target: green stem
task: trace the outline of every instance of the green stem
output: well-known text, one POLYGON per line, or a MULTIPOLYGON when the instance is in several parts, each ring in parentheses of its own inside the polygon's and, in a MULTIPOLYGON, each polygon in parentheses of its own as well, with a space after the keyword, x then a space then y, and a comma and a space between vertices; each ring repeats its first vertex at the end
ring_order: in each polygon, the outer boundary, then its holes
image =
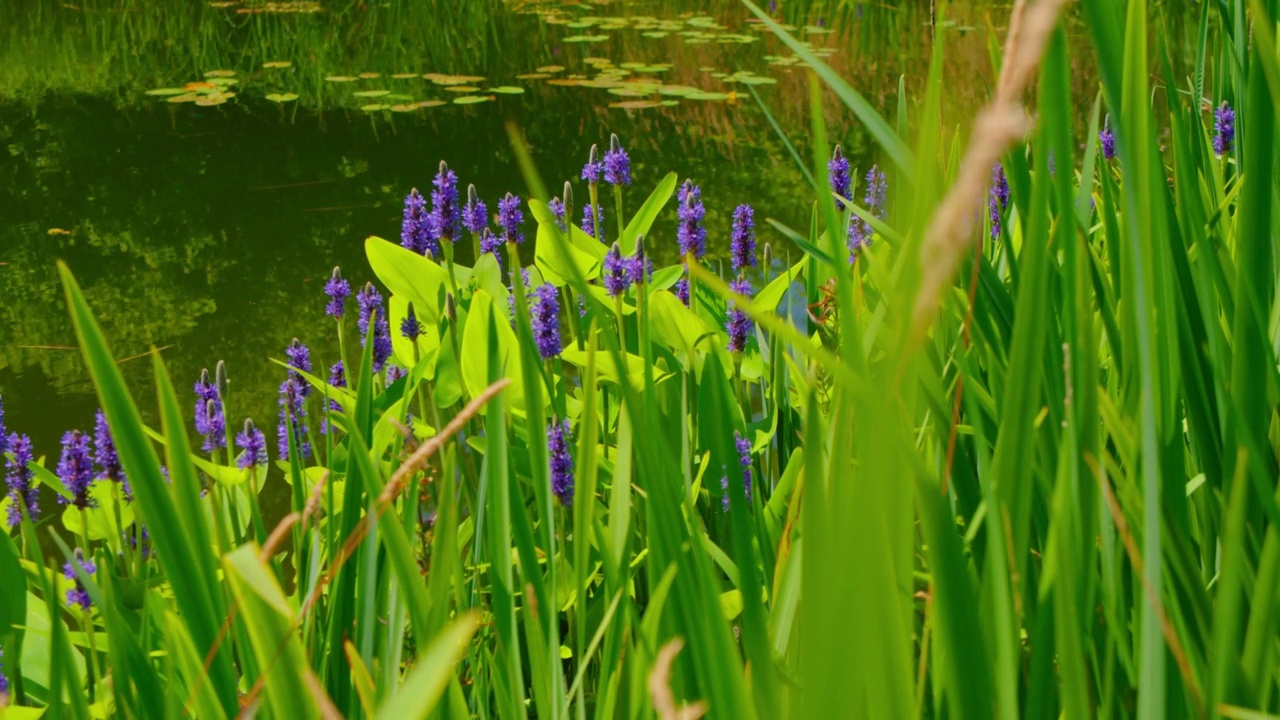
POLYGON ((623 218, 623 204, 622 191, 620 186, 614 184, 613 190, 615 201, 616 220, 618 225, 618 241, 622 242, 625 229, 623 218))

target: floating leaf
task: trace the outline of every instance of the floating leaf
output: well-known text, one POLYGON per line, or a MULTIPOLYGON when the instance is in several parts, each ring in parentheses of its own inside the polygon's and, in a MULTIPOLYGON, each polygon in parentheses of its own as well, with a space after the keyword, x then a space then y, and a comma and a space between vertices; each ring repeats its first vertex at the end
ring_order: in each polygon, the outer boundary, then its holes
POLYGON ((210 82, 192 82, 184 85, 184 90, 192 92, 212 91, 217 89, 218 86, 210 82))
POLYGON ((368 104, 360 107, 360 110, 367 112, 375 112, 389 109, 391 107, 386 104, 368 104))
POLYGON ((388 108, 393 112, 401 113, 405 112, 409 112, 419 109, 416 104, 411 103, 409 104, 400 104, 392 105, 388 108))
POLYGON ((414 103, 415 107, 420 108, 427 108, 436 107, 448 104, 445 100, 424 100, 414 103))
POLYGON ((204 73, 204 77, 211 78, 221 78, 232 77, 236 75, 235 71, 229 70, 212 70, 204 73))
POLYGON ((363 72, 358 74, 358 77, 362 79, 376 79, 381 77, 381 74, 377 72, 363 72))
POLYGON ((210 83, 216 86, 224 87, 234 85, 239 83, 238 79, 226 77, 216 77, 211 80, 210 83))
POLYGON ((614 87, 606 90, 611 94, 627 97, 642 97, 652 94, 653 90, 647 90, 643 88, 631 87, 614 87))
POLYGON ((390 90, 366 90, 352 93, 352 97, 363 98, 372 98, 385 96, 390 94, 390 90))
MULTIPOLYGON (((612 103, 608 107, 629 110, 634 110, 651 108, 663 106, 666 102, 653 100, 631 100, 612 103)), ((674 104, 678 104, 678 101, 665 101, 674 104)))
POLYGON ((265 96, 267 100, 278 103, 282 103, 297 100, 299 96, 295 93, 273 93, 265 96))
POLYGON ((224 104, 232 94, 212 94, 197 97, 194 102, 199 106, 214 106, 224 104))
POLYGON ((564 71, 566 67, 559 65, 547 65, 536 68, 537 72, 542 73, 556 73, 564 71))
POLYGON ((515 79, 526 80, 536 80, 550 78, 551 76, 549 73, 539 72, 528 73, 517 75, 515 79))
POLYGON ((553 79, 548 81, 548 84, 559 86, 581 86, 585 81, 581 79, 569 78, 561 78, 559 79, 553 79))
POLYGON ((486 102, 492 99, 490 96, 468 95, 453 99, 454 104, 465 105, 476 104, 486 102))
POLYGON ((201 96, 195 93, 185 93, 187 94, 178 95, 167 98, 167 102, 174 103, 180 103, 193 102, 200 98, 201 96))
POLYGON ((718 100, 726 100, 730 97, 729 93, 700 91, 696 93, 690 94, 684 96, 686 99, 707 101, 718 100))
POLYGON ((263 63, 262 67, 265 69, 287 68, 292 66, 292 61, 271 61, 263 63))
POLYGON ((500 86, 498 87, 490 88, 489 92, 501 94, 516 95, 524 94, 526 90, 522 87, 514 86, 500 86))
POLYGON ((609 39, 609 36, 605 35, 577 35, 564 38, 563 42, 570 43, 594 43, 603 42, 609 39))
POLYGON ((329 82, 354 82, 357 78, 350 76, 328 76, 323 79, 329 82))
POLYGON ((460 93, 473 93, 480 90, 479 86, 467 85, 449 85, 442 88, 446 91, 460 93))
POLYGON ((421 76, 417 73, 397 73, 389 76, 390 78, 399 80, 408 79, 416 79, 421 76))
POLYGON ((682 85, 672 85, 658 88, 658 92, 665 96, 686 96, 703 92, 700 88, 682 85))
POLYGON ((480 76, 452 75, 448 75, 437 73, 425 73, 422 78, 430 80, 434 83, 440 85, 462 85, 476 83, 486 79, 480 76))
POLYGON ((48 229, 47 234, 51 236, 60 235, 69 235, 70 231, 60 228, 55 227, 48 229))
POLYGON ((165 96, 180 95, 189 91, 184 88, 157 88, 145 92, 146 95, 155 96, 165 96))

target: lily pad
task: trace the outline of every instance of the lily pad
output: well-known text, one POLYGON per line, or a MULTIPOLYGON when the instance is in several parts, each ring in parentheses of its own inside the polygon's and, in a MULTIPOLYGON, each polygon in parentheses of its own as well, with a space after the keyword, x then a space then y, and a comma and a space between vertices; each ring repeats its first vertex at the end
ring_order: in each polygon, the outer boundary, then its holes
POLYGON ((442 87, 444 90, 449 92, 464 93, 473 93, 480 90, 479 86, 467 85, 450 85, 442 87))
POLYGON ((283 103, 297 100, 299 96, 295 93, 273 93, 265 96, 267 100, 278 103, 283 103))
POLYGON ((375 112, 389 109, 391 107, 386 104, 368 104, 360 107, 360 110, 367 112, 375 112))
POLYGON ((204 73, 204 77, 211 78, 219 78, 232 77, 236 75, 236 72, 231 70, 211 70, 204 73))
POLYGON ((344 83, 349 82, 354 82, 358 78, 351 76, 344 76, 336 75, 334 76, 328 76, 324 78, 325 81, 332 82, 344 83))
POLYGON ((224 104, 234 93, 226 94, 213 94, 196 97, 194 103, 199 106, 214 106, 224 104))
POLYGON ((721 92, 699 91, 700 92, 685 95, 685 99, 706 101, 725 100, 729 99, 729 94, 721 92))
POLYGON ((603 42, 609 39, 609 35, 575 35, 564 38, 563 42, 570 43, 596 43, 603 42))
POLYGON ((381 73, 375 72, 363 72, 358 74, 358 77, 362 79, 376 79, 381 77, 381 73))
POLYGON ((189 92, 184 88, 157 88, 145 92, 146 95, 155 96, 168 96, 181 95, 189 92))
POLYGON ((517 95, 524 94, 526 90, 522 87, 514 86, 500 86, 498 87, 490 88, 489 92, 494 93, 512 95, 517 95))
POLYGON ((612 103, 608 107, 629 110, 645 109, 663 106, 665 104, 661 101, 651 100, 631 100, 612 103))
POLYGON ((410 103, 408 104, 401 104, 391 105, 389 108, 390 111, 399 113, 410 112, 418 109, 417 103, 410 103))
POLYGON ((551 73, 539 72, 532 73, 528 73, 517 75, 515 79, 524 80, 535 80, 546 79, 552 77, 551 73))
POLYGON ((730 78, 730 81, 754 86, 776 84, 777 80, 771 77, 757 76, 748 76, 742 77, 730 78))
POLYGON ((657 39, 664 38, 668 37, 670 33, 667 31, 659 30, 654 31, 643 32, 642 37, 657 39))
POLYGON ((229 77, 216 77, 210 80, 210 83, 218 86, 225 87, 238 84, 240 80, 229 77))
POLYGON ((454 99, 453 102, 460 105, 468 105, 486 102, 492 99, 490 96, 466 95, 454 99))
POLYGON ((353 97, 362 98, 372 98, 385 96, 390 94, 390 90, 371 90, 359 91, 351 94, 353 97))
POLYGON ((547 65, 536 68, 537 72, 542 73, 556 73, 564 71, 566 67, 559 65, 547 65))
POLYGON ((436 100, 425 100, 414 103, 417 108, 427 108, 436 107, 448 104, 445 100, 436 100))
POLYGON ((702 90, 698 88, 684 85, 671 85, 658 88, 659 93, 665 96, 673 96, 677 97, 700 93, 702 90))
POLYGON ((653 91, 635 87, 614 87, 607 90, 610 94, 626 97, 642 97, 653 94, 653 91))
POLYGON ((292 66, 292 61, 271 61, 263 63, 263 69, 270 69, 287 68, 292 66))
POLYGON ((167 102, 174 103, 180 103, 193 102, 202 96, 198 94, 194 93, 187 93, 173 96, 167 98, 167 102))
POLYGON ((417 73, 397 73, 389 76, 390 78, 399 80, 406 79, 416 79, 421 76, 417 73))

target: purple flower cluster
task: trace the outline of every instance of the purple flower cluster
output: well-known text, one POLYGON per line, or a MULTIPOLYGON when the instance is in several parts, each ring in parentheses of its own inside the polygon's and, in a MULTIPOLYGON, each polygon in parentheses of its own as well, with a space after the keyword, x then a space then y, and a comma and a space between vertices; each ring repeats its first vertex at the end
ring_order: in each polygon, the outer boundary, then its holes
POLYGON ((100 408, 95 415, 94 447, 95 446, 94 458, 99 470, 99 477, 122 484, 123 496, 131 501, 133 495, 131 486, 124 472, 105 413, 100 408))
POLYGON ((547 431, 552 490, 564 507, 572 503, 574 487, 573 469, 574 463, 569 446, 570 425, 568 420, 560 421, 554 417, 550 420, 547 431))
POLYGON ((401 245, 414 252, 425 255, 429 253, 435 255, 439 254, 439 247, 436 237, 438 233, 434 225, 433 215, 426 210, 426 201, 415 187, 405 198, 401 234, 401 245))
POLYGON ((8 450, 8 436, 5 424, 5 415, 4 411, 3 398, 0 396, 0 455, 8 450))
MULTIPOLYGON (((726 318, 726 328, 729 338, 728 349, 732 352, 743 352, 746 348, 747 342, 753 326, 752 322, 743 311, 730 302, 727 309, 726 318)), ((745 278, 741 277, 730 283, 730 289, 739 295, 750 296, 752 291, 750 284, 745 278)))
POLYGON ((1108 114, 1105 120, 1103 129, 1098 133, 1104 160, 1112 160, 1115 156, 1116 152, 1114 132, 1110 129, 1110 117, 1108 114))
POLYGON ((502 232, 502 238, 504 242, 510 242, 523 243, 524 237, 521 227, 524 220, 520 198, 508 192, 498 203, 498 223, 502 232))
POLYGON ((700 188, 687 179, 678 191, 678 223, 677 237, 682 258, 692 253, 699 260, 705 255, 707 233, 703 223, 705 216, 705 209, 700 198, 700 188))
POLYGON ((558 294, 555 287, 549 283, 544 283, 533 290, 530 295, 532 301, 530 311, 531 327, 535 343, 541 358, 548 359, 558 356, 562 350, 559 320, 559 303, 558 294))
POLYGON ((225 447, 225 419, 216 384, 211 380, 207 369, 204 369, 194 387, 196 398, 194 413, 196 431, 204 438, 202 447, 205 452, 212 452, 225 447))
MULTIPOLYGON (((341 388, 347 387, 345 373, 345 369, 342 361, 337 361, 330 368, 329 373, 328 384, 334 387, 341 388)), ((331 399, 329 402, 329 410, 336 412, 341 412, 342 408, 340 404, 335 400, 331 399)), ((322 418, 321 429, 321 434, 327 434, 329 429, 329 421, 326 413, 324 418, 322 418)))
MULTIPOLYGON (((864 195, 864 203, 868 211, 877 219, 884 220, 886 216, 887 200, 887 182, 885 174, 873 165, 866 175, 867 186, 864 195)), ((851 221, 847 243, 850 254, 850 261, 856 260, 856 253, 863 247, 869 244, 874 233, 874 228, 867 222, 854 216, 851 221)))
MULTIPOLYGON (((751 442, 746 438, 742 437, 740 433, 735 431, 734 436, 736 449, 739 456, 739 464, 743 473, 744 489, 748 501, 751 497, 752 479, 751 442)), ((721 484, 722 490, 722 510, 728 511, 730 502, 728 494, 728 479, 727 475, 722 478, 721 484)))
POLYGON ((296 382, 290 378, 281 383, 279 390, 279 419, 277 431, 278 445, 278 456, 282 459, 288 458, 290 441, 289 426, 292 425, 294 441, 301 459, 308 459, 311 455, 311 447, 307 438, 305 401, 296 382))
POLYGON ((487 229, 489 222, 486 204, 479 198, 474 185, 468 185, 468 200, 461 212, 461 220, 463 225, 469 232, 478 235, 487 229))
POLYGON ((39 512, 38 501, 38 490, 33 481, 33 473, 29 467, 33 459, 32 444, 28 436, 15 433, 7 438, 10 455, 6 460, 6 472, 5 479, 11 502, 8 508, 8 523, 11 528, 21 523, 24 506, 27 514, 34 522, 38 517, 39 512))
POLYGON ((407 375, 408 370, 394 363, 387 364, 385 372, 385 385, 389 387, 407 375))
POLYGON ((584 166, 581 175, 581 179, 593 185, 598 184, 602 173, 604 172, 604 165, 599 158, 598 146, 593 144, 589 153, 589 158, 587 162, 584 166))
POLYGON ((372 283, 368 283, 357 294, 357 302, 359 309, 358 329, 360 333, 362 348, 368 336, 370 324, 373 324, 373 372, 381 372, 392 353, 392 345, 389 332, 389 323, 387 319, 382 297, 372 283))
POLYGON ((62 452, 57 468, 57 473, 71 497, 70 499, 60 495, 58 499, 61 504, 71 504, 79 508, 84 509, 96 507, 96 501, 91 497, 90 493, 94 480, 93 466, 90 457, 90 438, 78 430, 73 430, 65 433, 62 439, 62 452))
POLYGON ((1224 100, 1215 112, 1213 146, 1216 155, 1220 157, 1231 152, 1233 146, 1235 134, 1235 110, 1224 100))
MULTIPOLYGON (((604 215, 603 208, 595 208, 594 210, 592 205, 589 203, 583 206, 583 216, 581 226, 583 232, 592 237, 597 237, 596 228, 597 228, 596 217, 596 211, 599 211, 600 222, 603 222, 604 215)), ((599 236, 603 243, 603 224, 600 225, 601 232, 599 236)))
POLYGON ((493 255, 497 261, 500 268, 503 266, 503 261, 501 249, 503 245, 502 238, 494 235, 490 229, 486 228, 482 232, 479 239, 480 250, 482 254, 487 253, 493 255))
POLYGON ((622 255, 618 244, 614 243, 606 255, 603 266, 603 284, 610 296, 616 297, 626 292, 634 281, 634 269, 630 258, 622 255))
POLYGON ((989 198, 989 214, 991 226, 991 239, 997 239, 1001 236, 1002 228, 1002 213, 1007 207, 1010 197, 1010 190, 1005 172, 1001 163, 997 162, 993 168, 992 181, 989 198))
POLYGON ((559 198, 552 198, 548 201, 547 206, 550 211, 557 226, 561 232, 567 232, 567 227, 565 213, 565 203, 559 198))
POLYGON ((672 287, 672 291, 681 302, 688 308, 690 304, 690 283, 688 277, 681 277, 672 287))
POLYGON ((435 239, 443 239, 450 242, 456 241, 461 237, 462 227, 457 186, 457 175, 441 160, 438 172, 433 180, 431 222, 432 228, 435 232, 435 239))
POLYGON ((268 461, 265 439, 262 431, 255 427, 251 420, 246 419, 243 431, 237 434, 235 442, 242 452, 237 461, 237 466, 242 470, 252 467, 266 465, 268 461))
POLYGON ((300 394, 304 398, 310 394, 311 386, 301 374, 296 371, 310 372, 312 368, 309 348, 295 337, 285 351, 287 363, 292 369, 288 370, 289 379, 297 383, 300 389, 300 394))
POLYGON ((843 154, 841 146, 837 144, 834 149, 832 156, 827 165, 828 171, 828 180, 832 192, 840 198, 837 202, 838 210, 847 207, 847 201, 851 200, 852 194, 852 185, 850 164, 843 154))
POLYGON ((734 210, 730 244, 732 268, 736 271, 741 271, 748 267, 754 267, 757 261, 755 256, 756 244, 754 225, 754 210, 750 205, 742 204, 734 210))
POLYGON ((402 336, 411 342, 415 342, 422 333, 424 328, 422 324, 416 317, 412 303, 410 303, 407 310, 407 313, 401 324, 400 329, 402 336))
POLYGON ((605 182, 615 186, 629 186, 631 182, 630 163, 629 157, 621 145, 617 135, 613 134, 610 139, 610 148, 606 153, 603 161, 605 182))
POLYGON ((77 606, 82 610, 88 610, 91 606, 91 599, 77 572, 77 566, 80 571, 88 575, 93 575, 97 570, 96 565, 92 560, 86 559, 83 552, 80 548, 75 548, 73 561, 63 565, 64 578, 74 582, 74 587, 66 591, 66 599, 69 606, 77 606))
POLYGON ((330 278, 324 288, 324 292, 330 299, 326 306, 325 314, 336 319, 341 319, 345 313, 345 303, 351 293, 350 283, 341 277, 339 268, 335 267, 330 278))

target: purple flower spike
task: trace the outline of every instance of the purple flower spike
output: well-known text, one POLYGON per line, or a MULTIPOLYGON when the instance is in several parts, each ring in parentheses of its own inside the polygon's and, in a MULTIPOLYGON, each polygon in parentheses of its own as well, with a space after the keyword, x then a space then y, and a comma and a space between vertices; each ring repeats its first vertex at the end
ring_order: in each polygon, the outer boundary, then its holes
MULTIPOLYGON (((304 372, 310 372, 312 368, 309 348, 295 337, 285 351, 287 361, 290 366, 304 372)), ((289 377, 298 384, 300 393, 304 399, 310 394, 311 386, 299 373, 293 370, 288 370, 289 377)))
POLYGON ((289 458, 289 423, 293 426, 293 440, 298 450, 300 459, 305 460, 311 456, 311 444, 306 440, 307 432, 306 426, 305 403, 294 380, 290 378, 281 383, 279 403, 280 409, 277 433, 278 441, 278 456, 282 459, 289 458))
POLYGON ((360 311, 358 323, 362 347, 364 346, 371 321, 373 324, 373 370, 380 373, 393 351, 389 332, 389 326, 381 295, 371 283, 367 284, 357 295, 357 301, 360 311))
POLYGON ((887 202, 887 182, 885 173, 874 164, 866 176, 867 188, 865 192, 864 201, 868 209, 877 219, 884 220, 886 216, 887 202))
POLYGON ((598 146, 593 144, 590 150, 588 162, 584 165, 581 176, 581 179, 593 185, 597 185, 604 170, 604 165, 599 158, 598 146))
POLYGON ((216 384, 211 380, 207 368, 201 372, 200 379, 195 383, 194 390, 197 397, 194 411, 196 431, 204 438, 202 449, 211 453, 226 446, 225 423, 221 399, 219 398, 216 384))
MULTIPOLYGON (((736 449, 739 456, 739 464, 743 474, 745 496, 750 500, 752 484, 752 468, 751 454, 752 446, 749 440, 741 436, 739 432, 735 431, 734 436, 736 449)), ((722 478, 721 485, 723 493, 722 498, 722 510, 728 511, 730 503, 728 493, 728 480, 727 475, 722 478)))
POLYGON ((242 470, 252 467, 267 465, 268 461, 265 438, 261 430, 255 427, 251 420, 246 419, 243 431, 236 435, 236 445, 241 449, 242 453, 237 461, 237 466, 242 470))
POLYGON ((615 186, 627 186, 631 185, 630 162, 629 157, 622 147, 616 134, 612 134, 610 138, 610 149, 606 153, 604 159, 604 177, 606 182, 615 186))
POLYGON ((559 300, 556 288, 549 283, 544 283, 531 291, 532 305, 530 312, 532 333, 540 356, 545 360, 558 356, 562 351, 559 321, 559 300))
POLYGON ((82 610, 87 611, 91 606, 91 599, 77 572, 77 566, 80 571, 88 575, 96 573, 96 564, 91 560, 86 559, 81 548, 75 548, 73 561, 64 564, 63 569, 65 578, 74 582, 74 587, 66 592, 66 598, 69 606, 77 606, 82 610))
MULTIPOLYGON (((334 387, 343 388, 347 387, 345 373, 345 369, 342 361, 337 361, 330 368, 329 373, 328 384, 334 387)), ((329 402, 329 410, 336 412, 342 412, 342 405, 335 400, 331 399, 329 402)), ((321 428, 321 434, 327 434, 329 429, 329 424, 327 415, 322 419, 321 428)))
POLYGON ((1010 190, 1005 172, 1001 163, 997 162, 993 169, 989 201, 989 215, 991 223, 991 237, 996 240, 1000 237, 1002 230, 1002 213, 1007 207, 1010 197, 1010 190))
POLYGON ((96 501, 89 495, 94 481, 93 467, 90 458, 90 441, 88 436, 76 430, 66 432, 62 439, 62 453, 57 468, 57 472, 67 491, 72 496, 70 500, 60 495, 58 499, 61 504, 70 504, 82 509, 86 509, 96 507, 96 501))
POLYGON ((1234 143, 1235 127, 1235 112, 1227 102, 1223 101, 1215 113, 1213 147, 1216 155, 1220 157, 1231 152, 1234 143))
POLYGON ((557 226, 563 232, 567 232, 567 226, 565 216, 565 206, 563 201, 559 198, 551 198, 547 204, 548 209, 550 210, 557 226))
POLYGON ((1114 159, 1116 153, 1115 140, 1114 134, 1110 127, 1109 118, 1108 114, 1105 120, 1103 129, 1099 132, 1099 138, 1103 154, 1104 160, 1110 160, 1114 159))
POLYGON ((433 181, 431 218, 436 238, 452 242, 458 240, 463 232, 458 201, 457 175, 441 160, 438 172, 433 181))
MULTIPOLYGON (((596 226, 595 211, 590 203, 583 206, 583 217, 581 227, 583 232, 592 237, 596 237, 596 226)), ((603 208, 598 208, 601 221, 603 221, 604 215, 603 208)), ((603 243, 603 232, 601 234, 601 240, 603 243)), ((600 228, 603 230, 603 224, 600 228)))
MULTIPOLYGON (((728 349, 733 352, 741 352, 745 350, 748 338, 752 329, 752 323, 745 313, 730 302, 727 310, 726 329, 729 336, 728 349)), ((729 285, 733 292, 750 297, 752 290, 750 284, 745 278, 740 277, 729 285)))
POLYGON ((481 234, 488 226, 489 220, 486 205, 478 196, 474 185, 468 185, 468 200, 461 213, 463 226, 470 232, 477 235, 481 234))
POLYGON ((325 285, 324 292, 330 299, 326 306, 326 315, 340 320, 345 314, 345 303, 351 293, 350 283, 341 277, 339 268, 335 267, 330 278, 325 285))
POLYGON ((503 256, 501 251, 504 244, 502 238, 495 235, 486 227, 481 234, 479 240, 481 253, 488 253, 493 255, 497 261, 500 268, 503 266, 503 256))
POLYGON ((841 146, 837 144, 827 165, 829 185, 833 193, 842 199, 836 202, 839 209, 847 208, 847 202, 852 196, 852 185, 850 164, 843 154, 841 146))
POLYGON ((633 281, 631 264, 628 259, 622 255, 618 244, 614 243, 606 255, 603 267, 603 285, 610 296, 616 297, 624 293, 630 286, 633 281))
POLYGON ((385 385, 389 387, 406 376, 408 371, 395 363, 391 363, 387 365, 385 373, 385 385))
POLYGON ((415 187, 405 199, 402 224, 401 243, 403 247, 417 253, 425 255, 429 252, 434 255, 439 254, 439 247, 436 239, 437 233, 432 215, 426 211, 423 197, 415 187))
POLYGON ((741 204, 734 210, 731 238, 731 260, 734 271, 740 271, 748 267, 754 267, 757 263, 755 255, 756 245, 754 226, 754 212, 752 206, 745 204, 741 204))
POLYGON ((33 473, 28 466, 33 458, 31 439, 27 436, 14 433, 7 438, 10 454, 6 461, 6 470, 5 481, 9 491, 10 504, 8 508, 8 523, 10 527, 18 526, 22 519, 22 510, 25 506, 27 516, 33 521, 37 520, 39 515, 38 498, 38 490, 33 481, 33 473))
POLYGON ((410 303, 407 312, 406 316, 402 321, 400 329, 402 336, 412 342, 416 341, 423 331, 423 325, 416 317, 412 303, 410 303))
POLYGON ((498 210, 499 214, 498 223, 502 231, 502 238, 504 242, 524 243, 524 236, 520 227, 524 220, 520 198, 508 192, 498 203, 498 210))
POLYGON ((556 417, 551 417, 547 430, 552 490, 563 507, 572 504, 574 485, 573 475, 574 464, 569 445, 570 426, 568 420, 559 421, 556 417))
POLYGON ((94 443, 95 447, 95 461, 98 466, 99 477, 122 484, 123 495, 127 499, 132 500, 132 489, 126 477, 104 412, 99 408, 95 417, 94 443))
POLYGON ((0 397, 0 454, 2 454, 8 450, 8 436, 5 424, 5 415, 2 395, 0 397))
POLYGON ((691 253, 699 260, 705 255, 707 233, 703 223, 705 216, 705 209, 700 198, 700 188, 687 179, 678 192, 679 206, 678 213, 679 223, 677 231, 677 238, 682 259, 691 253))
POLYGON ((690 304, 690 285, 688 277, 682 277, 672 286, 672 291, 681 302, 688 308, 690 304))

